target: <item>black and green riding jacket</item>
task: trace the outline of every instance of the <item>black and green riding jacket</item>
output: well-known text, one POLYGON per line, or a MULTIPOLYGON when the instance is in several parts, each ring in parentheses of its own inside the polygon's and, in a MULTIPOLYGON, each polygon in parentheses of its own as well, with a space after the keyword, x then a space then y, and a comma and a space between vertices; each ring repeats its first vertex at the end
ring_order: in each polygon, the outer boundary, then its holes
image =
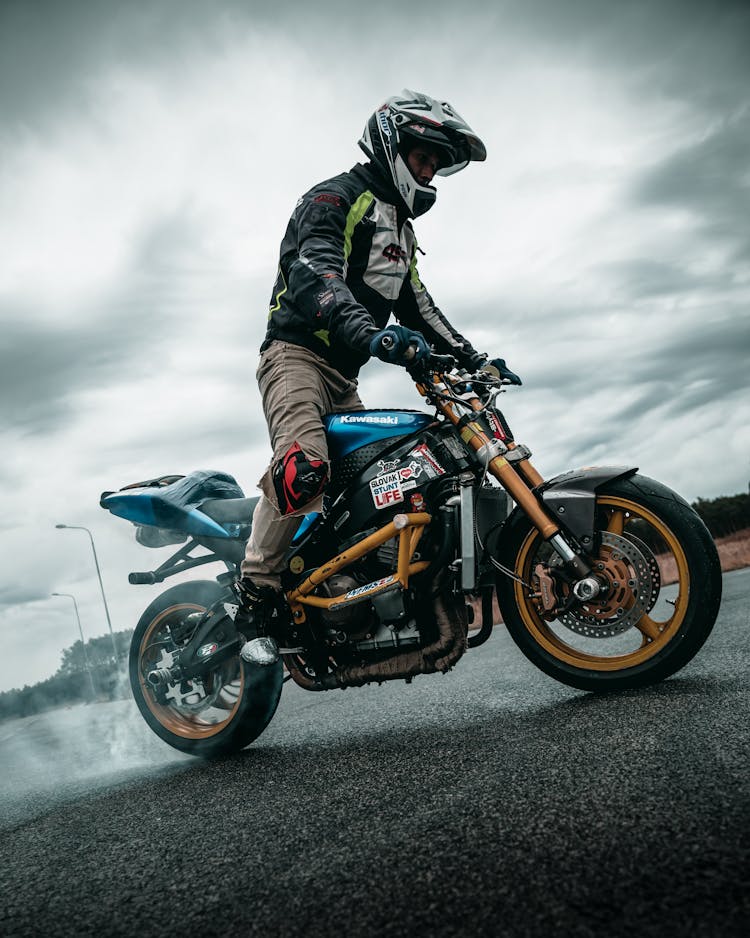
POLYGON ((396 207, 402 201, 372 165, 357 165, 351 170, 315 186, 298 201, 281 244, 279 270, 271 301, 267 333, 261 351, 276 338, 306 347, 323 358, 346 377, 355 377, 369 357, 369 342, 374 334, 385 327, 392 313, 405 326, 421 332, 438 353, 450 353, 467 367, 482 357, 447 321, 419 279, 416 262, 417 242, 405 209, 396 207))

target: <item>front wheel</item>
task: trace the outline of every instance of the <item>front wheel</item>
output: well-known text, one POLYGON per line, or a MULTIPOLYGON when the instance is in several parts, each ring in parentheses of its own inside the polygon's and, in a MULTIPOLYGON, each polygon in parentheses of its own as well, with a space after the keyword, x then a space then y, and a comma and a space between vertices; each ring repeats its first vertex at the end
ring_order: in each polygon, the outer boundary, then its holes
POLYGON ((590 691, 606 691, 647 686, 674 674, 694 657, 709 635, 718 614, 722 582, 718 554, 708 530, 693 509, 675 493, 659 483, 639 475, 605 484, 596 495, 595 528, 598 553, 593 559, 593 573, 606 585, 601 595, 587 604, 575 600, 558 556, 521 512, 511 519, 503 538, 501 563, 515 572, 516 580, 500 575, 497 585, 499 603, 506 626, 521 651, 544 672, 567 685, 590 691))
POLYGON ((150 671, 173 666, 175 653, 189 638, 189 615, 195 619, 216 602, 227 597, 217 582, 195 581, 181 584, 165 591, 150 604, 141 617, 132 636, 129 661, 130 684, 139 710, 151 729, 163 740, 175 748, 199 757, 213 758, 238 751, 258 737, 273 717, 280 697, 283 679, 281 662, 266 668, 246 663, 236 655, 201 677, 153 687, 146 678, 150 671))

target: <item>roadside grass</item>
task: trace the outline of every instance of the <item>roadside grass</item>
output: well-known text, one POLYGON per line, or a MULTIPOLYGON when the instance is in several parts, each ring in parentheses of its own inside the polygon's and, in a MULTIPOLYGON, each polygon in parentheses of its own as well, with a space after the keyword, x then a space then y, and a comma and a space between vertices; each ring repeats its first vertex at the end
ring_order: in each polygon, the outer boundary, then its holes
MULTIPOLYGON (((750 566, 750 527, 724 537, 715 539, 715 543, 718 551, 722 571, 725 572, 750 566)), ((671 555, 658 555, 656 559, 659 564, 663 586, 677 581, 676 563, 671 555)))

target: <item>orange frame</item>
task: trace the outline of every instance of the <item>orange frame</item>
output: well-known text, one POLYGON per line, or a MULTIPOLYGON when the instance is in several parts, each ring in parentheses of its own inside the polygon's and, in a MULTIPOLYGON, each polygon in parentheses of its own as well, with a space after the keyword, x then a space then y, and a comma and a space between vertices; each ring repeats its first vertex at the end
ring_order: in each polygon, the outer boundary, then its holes
POLYGON ((305 622, 304 606, 312 606, 332 611, 373 597, 396 586, 406 589, 411 575, 421 572, 430 565, 427 561, 412 562, 411 558, 426 526, 431 522, 432 516, 425 512, 396 515, 392 521, 319 567, 294 589, 285 594, 295 622, 305 622), (397 567, 395 572, 386 577, 338 596, 330 597, 313 596, 312 592, 334 574, 381 546, 395 536, 399 536, 397 567))

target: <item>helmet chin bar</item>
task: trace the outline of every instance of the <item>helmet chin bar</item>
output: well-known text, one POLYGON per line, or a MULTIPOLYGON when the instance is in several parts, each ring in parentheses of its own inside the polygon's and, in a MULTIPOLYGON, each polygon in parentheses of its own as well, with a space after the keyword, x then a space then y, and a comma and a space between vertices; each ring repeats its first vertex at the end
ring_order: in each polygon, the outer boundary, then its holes
POLYGON ((411 217, 417 217, 424 214, 434 205, 437 195, 436 188, 430 185, 425 186, 420 184, 416 179, 402 156, 399 153, 394 161, 394 181, 411 217))

